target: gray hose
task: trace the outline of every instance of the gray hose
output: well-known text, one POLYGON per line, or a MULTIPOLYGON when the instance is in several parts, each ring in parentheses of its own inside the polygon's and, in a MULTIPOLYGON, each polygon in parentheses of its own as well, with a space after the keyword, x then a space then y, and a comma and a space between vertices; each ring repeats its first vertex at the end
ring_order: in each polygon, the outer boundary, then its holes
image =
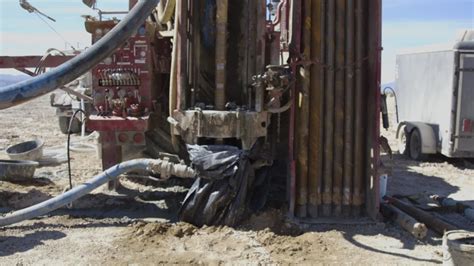
POLYGON ((97 188, 111 181, 116 179, 121 175, 131 171, 142 170, 150 171, 154 173, 160 173, 162 177, 166 179, 170 176, 174 176, 184 178, 193 178, 195 174, 194 170, 183 164, 178 164, 170 162, 169 160, 154 159, 137 159, 125 162, 124 162, 112 167, 83 184, 77 186, 63 194, 35 205, 0 217, 0 227, 6 226, 47 214, 75 201, 91 192, 97 188))
POLYGON ((6 226, 47 214, 66 205, 71 203, 110 181, 114 180, 120 175, 133 170, 148 170, 153 161, 150 159, 139 159, 122 163, 112 167, 85 183, 77 186, 61 195, 30 207, 8 214, 0 218, 0 227, 6 226))
POLYGON ((141 27, 148 16, 156 7, 160 0, 140 0, 125 18, 106 35, 89 49, 53 70, 46 73, 22 82, 5 87, 0 88, 0 110, 15 106, 50 92, 74 80, 88 71, 115 51, 119 47, 141 27))

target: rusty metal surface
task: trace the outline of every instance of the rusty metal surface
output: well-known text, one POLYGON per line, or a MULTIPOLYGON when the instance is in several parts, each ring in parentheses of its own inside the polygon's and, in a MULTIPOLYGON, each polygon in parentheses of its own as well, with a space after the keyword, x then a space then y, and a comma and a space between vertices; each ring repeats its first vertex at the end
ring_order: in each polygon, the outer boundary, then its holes
POLYGON ((197 144, 199 138, 209 138, 216 139, 235 138, 242 141, 242 148, 247 150, 251 148, 258 138, 263 137, 267 135, 268 119, 268 112, 232 111, 210 111, 190 110, 188 111, 176 111, 173 116, 178 124, 176 127, 178 132, 187 144, 197 144))
POLYGON ((228 15, 228 10, 229 0, 220 0, 215 2, 217 3, 216 11, 216 45, 215 49, 216 57, 215 84, 215 98, 214 103, 217 110, 225 110, 226 98, 225 90, 226 84, 227 46, 227 37, 228 15))
POLYGON ((334 113, 335 117, 334 140, 334 165, 333 188, 333 193, 332 197, 333 205, 333 214, 338 217, 342 212, 342 196, 344 153, 345 153, 344 146, 344 108, 345 94, 344 90, 345 80, 345 57, 346 53, 345 48, 345 14, 346 16, 345 0, 336 0, 336 57, 335 90, 335 111, 334 113))
POLYGON ((368 120, 367 127, 369 131, 368 136, 367 154, 369 159, 366 168, 369 175, 366 184, 367 188, 366 203, 366 210, 368 215, 374 219, 380 218, 380 175, 378 171, 380 163, 380 125, 381 95, 380 82, 381 74, 382 32, 381 19, 382 21, 382 5, 380 0, 369 1, 369 16, 379 23, 369 23, 369 32, 373 32, 368 39, 369 44, 368 48, 369 52, 368 59, 369 71, 368 71, 370 78, 368 82, 368 120))
POLYGON ((343 188, 342 207, 343 213, 346 217, 351 213, 353 176, 354 170, 353 154, 354 148, 354 115, 355 110, 354 108, 355 104, 354 93, 354 81, 355 43, 355 28, 354 24, 355 14, 355 9, 354 0, 347 0, 346 25, 346 59, 345 88, 345 95, 344 97, 345 101, 344 144, 344 165, 343 188))
MULTIPOLYGON (((299 93, 296 118, 297 128, 297 137, 296 141, 297 145, 297 163, 296 168, 298 193, 297 200, 296 213, 298 217, 307 217, 308 191, 308 157, 309 119, 310 81, 310 65, 299 68, 299 73, 303 91, 299 93)), ((311 0, 305 0, 303 7, 303 41, 302 45, 303 51, 303 58, 309 60, 311 56, 311 29, 312 25, 311 20, 311 0)))
MULTIPOLYGON (((312 16, 320 18, 312 21, 312 54, 309 61, 302 53, 301 60, 307 60, 312 63, 311 76, 309 115, 310 119, 308 175, 307 180, 307 190, 301 189, 299 185, 304 184, 304 172, 300 159, 302 153, 298 152, 296 168, 297 175, 294 179, 296 206, 300 203, 302 198, 309 196, 308 207, 310 218, 325 216, 343 216, 367 214, 376 219, 379 206, 378 170, 379 156, 378 140, 379 128, 378 100, 380 77, 380 47, 381 25, 380 0, 365 1, 361 0, 312 1, 312 16)), ((301 139, 306 126, 303 122, 303 115, 297 110, 295 141, 300 149, 305 140, 301 139)), ((300 218, 308 217, 297 208, 291 210, 300 218)), ((304 91, 305 87, 303 82, 300 89, 304 91)))
MULTIPOLYGON (((310 127, 309 150, 309 173, 308 177, 309 181, 309 201, 308 212, 310 217, 315 218, 319 216, 319 212, 318 208, 322 202, 321 195, 323 156, 323 124, 324 102, 324 69, 321 64, 314 64, 311 68, 310 106, 310 127)), ((325 23, 325 19, 324 15, 325 9, 325 0, 315 0, 312 5, 312 12, 313 16, 312 20, 311 61, 320 60, 324 65, 323 57, 325 50, 325 46, 323 38, 325 23)))
POLYGON ((367 120, 363 117, 366 112, 364 102, 364 94, 365 80, 364 78, 366 69, 365 67, 366 63, 363 59, 365 56, 365 45, 364 41, 365 35, 365 25, 364 21, 366 8, 364 0, 356 0, 356 21, 355 25, 356 31, 356 53, 355 98, 356 109, 355 116, 355 128, 360 130, 355 130, 354 175, 353 214, 358 215, 360 214, 364 195, 364 189, 365 161, 365 154, 364 150, 365 144, 365 132, 366 128, 364 124, 367 120))
POLYGON ((177 51, 177 96, 176 107, 181 110, 186 109, 187 105, 186 101, 188 92, 188 75, 187 71, 188 67, 188 62, 187 51, 188 39, 187 35, 188 29, 187 25, 188 21, 188 0, 178 0, 177 3, 178 14, 177 33, 176 45, 178 50, 177 51))
POLYGON ((326 40, 327 44, 327 64, 325 94, 325 126, 324 149, 324 174, 323 208, 322 212, 325 217, 331 215, 333 179, 334 145, 334 113, 335 101, 334 97, 335 73, 334 69, 335 67, 335 41, 336 37, 335 33, 336 13, 335 1, 328 1, 326 30, 327 32, 326 40))
MULTIPOLYGON (((290 179, 290 203, 289 212, 291 216, 295 215, 297 190, 296 179, 297 179, 296 170, 295 129, 298 126, 295 124, 296 120, 297 92, 296 85, 291 85, 291 93, 293 104, 290 110, 289 140, 289 159, 290 171, 289 175, 290 179)), ((302 4, 300 0, 296 0, 294 1, 290 1, 288 28, 288 47, 290 55, 290 61, 296 60, 300 56, 301 34, 302 21, 301 20, 302 4)), ((296 66, 292 66, 293 73, 296 73, 296 66)))

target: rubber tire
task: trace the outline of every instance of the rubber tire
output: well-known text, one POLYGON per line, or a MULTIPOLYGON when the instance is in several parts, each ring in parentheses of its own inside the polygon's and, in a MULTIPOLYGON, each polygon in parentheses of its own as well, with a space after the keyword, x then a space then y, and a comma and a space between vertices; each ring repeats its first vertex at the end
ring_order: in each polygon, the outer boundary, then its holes
POLYGON ((424 160, 426 156, 426 155, 422 153, 422 140, 420 130, 416 128, 410 133, 409 137, 410 141, 408 143, 408 148, 409 154, 411 159, 418 161, 424 160))
POLYGON ((404 125, 400 130, 399 134, 398 143, 398 149, 400 154, 408 156, 409 154, 409 149, 408 145, 409 139, 407 136, 407 135, 409 136, 406 131, 406 127, 404 125))
MULTIPOLYGON (((68 132, 70 121, 71 118, 66 116, 59 116, 58 119, 59 127, 62 133, 64 134, 68 134, 68 132)), ((74 133, 79 133, 81 130, 81 123, 79 120, 75 119, 72 124, 71 127, 71 132, 74 133)))

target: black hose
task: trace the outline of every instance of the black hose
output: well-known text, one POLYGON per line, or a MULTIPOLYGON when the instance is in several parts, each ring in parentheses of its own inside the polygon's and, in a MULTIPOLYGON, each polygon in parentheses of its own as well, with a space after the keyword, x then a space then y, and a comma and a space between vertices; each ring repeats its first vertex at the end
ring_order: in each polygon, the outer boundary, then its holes
MULTIPOLYGON (((75 111, 72 116, 69 123, 67 139, 67 157, 68 171, 69 185, 71 190, 73 187, 72 181, 70 153, 70 138, 72 131, 71 132, 72 125, 78 113, 83 113, 85 117, 86 116, 87 116, 86 112, 84 110, 80 109, 79 109, 75 111)), ((84 123, 84 121, 81 122, 84 123)))
POLYGON ((394 96, 395 100, 396 117, 397 125, 399 122, 399 116, 398 105, 398 101, 397 96, 395 90, 391 87, 385 87, 383 91, 383 94, 387 95, 386 91, 388 91, 388 90, 392 92, 394 96))

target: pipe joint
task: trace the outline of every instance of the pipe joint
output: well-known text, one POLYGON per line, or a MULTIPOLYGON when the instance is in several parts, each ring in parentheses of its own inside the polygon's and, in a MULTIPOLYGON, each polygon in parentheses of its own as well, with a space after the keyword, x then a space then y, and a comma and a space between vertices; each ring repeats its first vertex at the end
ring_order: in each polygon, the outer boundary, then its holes
POLYGON ((194 178, 196 174, 194 170, 190 167, 182 163, 176 163, 172 162, 167 158, 163 159, 159 159, 150 161, 148 168, 149 171, 156 174, 160 174, 162 179, 168 179, 172 176, 183 178, 194 178))

